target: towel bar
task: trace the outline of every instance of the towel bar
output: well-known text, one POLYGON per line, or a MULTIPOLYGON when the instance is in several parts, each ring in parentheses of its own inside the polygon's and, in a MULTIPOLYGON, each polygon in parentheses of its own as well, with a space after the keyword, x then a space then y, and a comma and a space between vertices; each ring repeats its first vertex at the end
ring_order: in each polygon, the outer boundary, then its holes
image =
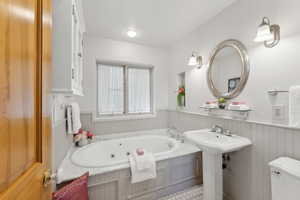
POLYGON ((270 90, 268 91, 269 95, 274 96, 275 96, 279 93, 286 93, 290 92, 286 90, 282 90, 272 89, 274 90, 270 90))

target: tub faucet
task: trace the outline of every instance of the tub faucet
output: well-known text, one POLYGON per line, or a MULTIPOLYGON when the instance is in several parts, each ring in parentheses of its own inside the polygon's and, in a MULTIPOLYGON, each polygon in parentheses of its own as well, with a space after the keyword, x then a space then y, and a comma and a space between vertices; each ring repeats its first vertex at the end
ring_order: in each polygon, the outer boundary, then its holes
POLYGON ((179 129, 174 126, 171 126, 168 130, 168 132, 172 138, 176 138, 175 139, 180 141, 183 142, 184 142, 183 138, 182 133, 179 129))
POLYGON ((176 137, 177 134, 175 134, 179 131, 178 130, 176 127, 172 126, 168 129, 168 131, 169 135, 173 138, 177 138, 176 137))

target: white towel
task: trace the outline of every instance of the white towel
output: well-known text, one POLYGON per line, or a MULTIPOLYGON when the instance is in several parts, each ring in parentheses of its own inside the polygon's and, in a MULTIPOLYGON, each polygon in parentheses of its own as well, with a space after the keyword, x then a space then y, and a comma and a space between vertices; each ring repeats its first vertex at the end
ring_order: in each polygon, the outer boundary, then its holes
POLYGON ((300 127, 300 86, 291 86, 289 90, 289 125, 295 127, 300 127))
POLYGON ((81 128, 80 113, 80 109, 78 103, 74 103, 76 102, 72 103, 68 106, 67 107, 67 132, 70 134, 78 133, 79 129, 81 128))
POLYGON ((135 183, 142 182, 147 180, 156 178, 156 164, 155 159, 152 153, 148 152, 146 154, 142 155, 137 155, 135 151, 134 153, 133 153, 129 156, 129 160, 131 169, 131 183, 135 183), (137 166, 137 163, 139 163, 139 168, 143 169, 141 170, 139 170, 137 166))
POLYGON ((249 110, 250 108, 250 107, 244 104, 238 105, 236 105, 230 104, 228 107, 229 110, 241 110, 241 111, 245 110, 249 110))
POLYGON ((143 155, 139 155, 135 152, 133 153, 136 164, 138 170, 140 171, 148 169, 150 169, 155 161, 155 159, 152 153, 150 153, 145 150, 143 150, 144 154, 143 155))

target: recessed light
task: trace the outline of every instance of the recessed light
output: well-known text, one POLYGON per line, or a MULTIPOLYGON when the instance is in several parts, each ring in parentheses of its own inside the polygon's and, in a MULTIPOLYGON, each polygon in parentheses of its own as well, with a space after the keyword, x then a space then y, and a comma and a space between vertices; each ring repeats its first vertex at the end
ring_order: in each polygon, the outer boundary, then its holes
POLYGON ((132 38, 133 38, 137 35, 136 31, 132 30, 128 30, 127 33, 128 36, 132 38))

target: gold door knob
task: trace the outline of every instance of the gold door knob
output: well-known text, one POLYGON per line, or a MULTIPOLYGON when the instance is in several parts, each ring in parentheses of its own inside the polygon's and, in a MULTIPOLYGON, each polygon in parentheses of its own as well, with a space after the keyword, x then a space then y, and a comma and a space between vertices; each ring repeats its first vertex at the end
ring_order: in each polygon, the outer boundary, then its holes
POLYGON ((55 180, 56 176, 56 174, 51 174, 51 172, 52 171, 48 170, 44 172, 43 183, 44 187, 47 187, 51 182, 51 181, 55 180))

